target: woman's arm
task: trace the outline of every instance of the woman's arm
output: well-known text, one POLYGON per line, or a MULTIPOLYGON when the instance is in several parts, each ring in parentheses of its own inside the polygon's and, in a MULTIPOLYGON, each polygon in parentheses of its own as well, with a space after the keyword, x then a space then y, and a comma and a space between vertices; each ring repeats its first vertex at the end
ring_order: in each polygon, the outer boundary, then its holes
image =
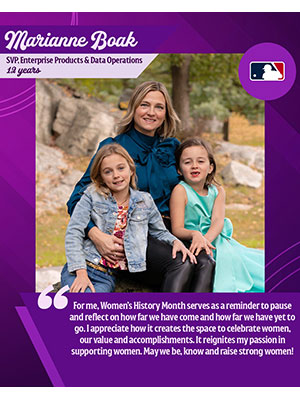
POLYGON ((183 240, 187 240, 192 242, 189 250, 197 256, 203 248, 207 252, 205 253, 212 255, 212 249, 214 249, 209 240, 204 237, 199 231, 195 230, 189 230, 184 227, 185 211, 185 207, 187 203, 187 197, 185 189, 182 185, 177 185, 174 189, 171 195, 170 202, 170 212, 172 229, 172 233, 177 237, 183 240))
POLYGON ((105 234, 95 226, 88 231, 88 236, 93 243, 96 247, 99 253, 108 261, 114 264, 118 259, 123 259, 125 255, 124 250, 123 240, 119 238, 114 235, 105 234))
POLYGON ((225 191, 223 187, 219 185, 218 190, 218 194, 215 200, 212 213, 211 221, 211 225, 209 229, 205 235, 204 235, 206 239, 210 242, 214 241, 216 238, 222 231, 224 225, 225 211, 225 191))

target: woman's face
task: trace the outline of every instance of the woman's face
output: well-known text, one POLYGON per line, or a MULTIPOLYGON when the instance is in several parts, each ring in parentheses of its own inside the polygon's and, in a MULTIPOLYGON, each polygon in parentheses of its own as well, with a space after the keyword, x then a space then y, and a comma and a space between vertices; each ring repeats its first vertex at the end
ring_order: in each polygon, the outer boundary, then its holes
POLYGON ((146 95, 136 109, 134 115, 134 127, 140 132, 146 135, 150 136, 154 136, 156 129, 160 127, 163 123, 165 119, 166 111, 166 104, 164 95, 159 91, 151 91, 146 95))

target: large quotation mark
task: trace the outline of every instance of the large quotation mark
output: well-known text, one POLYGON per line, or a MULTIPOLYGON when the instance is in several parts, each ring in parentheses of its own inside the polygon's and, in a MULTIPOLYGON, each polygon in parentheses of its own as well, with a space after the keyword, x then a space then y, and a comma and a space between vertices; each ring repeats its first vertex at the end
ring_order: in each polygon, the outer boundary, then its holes
MULTIPOLYGON (((42 291, 38 298, 38 304, 39 308, 43 309, 47 309, 51 307, 52 303, 52 299, 48 294, 54 289, 52 285, 50 285, 42 291)), ((69 286, 67 285, 63 287, 56 293, 56 294, 53 300, 53 304, 56 309, 62 309, 66 307, 68 303, 68 300, 66 296, 62 295, 69 290, 69 286)))

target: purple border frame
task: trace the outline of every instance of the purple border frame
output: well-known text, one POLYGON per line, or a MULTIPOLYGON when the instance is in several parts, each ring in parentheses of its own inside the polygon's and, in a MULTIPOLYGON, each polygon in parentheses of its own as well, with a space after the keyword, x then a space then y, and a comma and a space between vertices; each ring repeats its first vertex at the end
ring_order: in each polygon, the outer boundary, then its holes
MULTIPOLYGON (((35 261, 35 104, 34 100, 35 84, 33 80, 14 80, 2 79, 1 83, 0 106, 0 124, 2 136, 2 145, 0 149, 2 194, 0 207, 3 230, 1 244, 1 276, 2 286, 0 308, 6 320, 0 333, 1 349, 3 353, 4 366, 1 372, 0 384, 4 386, 50 386, 55 383, 50 380, 15 310, 15 306, 22 304, 20 292, 34 292, 35 261)), ((286 48, 294 58, 296 67, 300 66, 300 55, 298 39, 300 35, 299 13, 0 13, 0 25, 5 26, 17 25, 22 26, 58 26, 65 30, 69 27, 102 26, 149 27, 155 36, 155 28, 170 27, 174 33, 156 42, 155 53, 199 53, 203 52, 242 53, 257 43, 268 42, 276 43, 286 48)), ((265 193, 266 207, 265 213, 266 255, 266 292, 286 292, 279 296, 287 301, 299 301, 300 268, 299 263, 299 226, 300 218, 298 209, 300 162, 300 121, 299 117, 300 79, 297 75, 293 88, 280 99, 266 102, 266 189, 265 193)), ((297 386, 300 382, 295 377, 290 379, 283 373, 281 380, 274 380, 274 385, 282 386, 287 385, 297 386)), ((263 382, 248 382, 244 385, 263 386, 263 382)), ((173 383, 179 386, 187 386, 187 381, 173 383)), ((298 359, 290 362, 290 370, 297 367, 293 365, 298 359)), ((268 301, 268 294, 264 294, 264 301, 268 301)), ((216 378, 216 387, 222 381, 216 378)), ((265 372, 271 375, 273 371, 265 372)))

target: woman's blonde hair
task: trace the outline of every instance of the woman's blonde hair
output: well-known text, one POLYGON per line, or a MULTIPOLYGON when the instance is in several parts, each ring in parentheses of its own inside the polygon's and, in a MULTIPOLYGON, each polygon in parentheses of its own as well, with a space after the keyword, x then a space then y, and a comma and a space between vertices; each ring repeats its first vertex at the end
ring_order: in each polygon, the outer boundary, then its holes
POLYGON ((156 133, 160 136, 164 138, 171 137, 175 136, 176 133, 179 128, 180 124, 180 120, 175 111, 172 105, 171 99, 166 88, 162 83, 154 81, 147 81, 149 82, 144 82, 136 87, 132 94, 128 104, 128 106, 126 114, 117 126, 117 134, 124 133, 128 131, 133 127, 134 123, 134 116, 136 109, 141 103, 144 98, 149 92, 154 91, 158 91, 162 93, 165 99, 166 105, 166 114, 165 119, 161 126, 157 128, 156 133))
POLYGON ((90 177, 96 188, 97 192, 106 197, 109 195, 110 191, 104 182, 101 175, 101 165, 104 159, 110 155, 117 154, 123 157, 127 162, 130 168, 132 175, 130 181, 130 187, 137 190, 136 179, 136 169, 135 164, 133 160, 125 148, 120 145, 116 143, 111 143, 113 144, 108 144, 103 146, 96 154, 91 167, 90 177))

